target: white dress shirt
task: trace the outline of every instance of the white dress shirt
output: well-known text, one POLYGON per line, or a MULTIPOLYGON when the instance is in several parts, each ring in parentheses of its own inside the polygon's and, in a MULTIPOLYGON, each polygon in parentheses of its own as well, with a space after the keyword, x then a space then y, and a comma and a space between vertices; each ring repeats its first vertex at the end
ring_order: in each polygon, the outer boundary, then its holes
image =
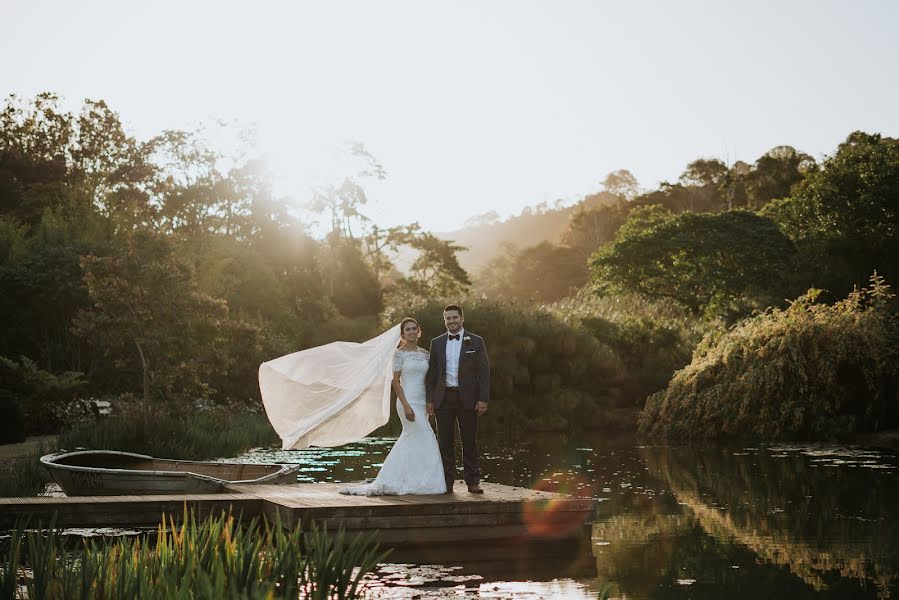
MULTIPOLYGON (((459 387, 458 377, 459 363, 462 347, 462 341, 464 337, 464 329, 460 329, 458 340, 447 338, 446 351, 446 386, 451 387, 459 387)), ((457 335, 455 334, 448 334, 449 335, 457 335)))

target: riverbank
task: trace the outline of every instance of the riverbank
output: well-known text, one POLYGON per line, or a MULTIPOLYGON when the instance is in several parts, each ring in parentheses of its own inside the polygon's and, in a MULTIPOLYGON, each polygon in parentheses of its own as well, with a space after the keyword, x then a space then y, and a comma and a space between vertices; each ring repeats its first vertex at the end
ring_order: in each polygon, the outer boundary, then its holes
POLYGON ((29 456, 37 451, 42 447, 47 448, 53 446, 58 438, 57 435, 42 435, 27 438, 24 442, 0 445, 0 471, 15 459, 29 456))
POLYGON ((888 449, 892 450, 899 451, 899 429, 891 429, 875 433, 859 434, 852 439, 853 443, 869 447, 888 449))

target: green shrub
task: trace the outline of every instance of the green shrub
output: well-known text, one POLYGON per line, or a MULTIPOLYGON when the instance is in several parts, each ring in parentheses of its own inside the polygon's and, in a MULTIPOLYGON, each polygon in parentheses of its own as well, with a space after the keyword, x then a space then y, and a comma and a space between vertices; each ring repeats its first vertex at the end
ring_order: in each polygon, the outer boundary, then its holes
POLYGON ((803 438, 831 438, 847 433, 877 430, 899 424, 896 395, 898 339, 896 316, 886 308, 893 295, 881 278, 874 276, 870 288, 854 292, 834 306, 816 303, 818 290, 811 290, 783 310, 771 310, 742 322, 722 336, 709 336, 696 350, 691 364, 676 374, 666 389, 650 397, 640 419, 641 432, 686 437, 803 438))
POLYGON ((707 331, 719 329, 721 322, 700 319, 674 304, 648 300, 635 295, 598 296, 590 288, 584 288, 575 295, 549 307, 552 312, 571 326, 583 328, 616 354, 624 365, 628 387, 621 390, 632 406, 641 405, 647 396, 665 388, 675 371, 689 364, 693 349, 707 331))
MULTIPOLYGON (((470 299, 463 302, 465 313, 465 327, 485 338, 491 363, 491 418, 483 421, 481 427, 505 426, 556 430, 591 425, 592 416, 610 408, 627 396, 622 390, 629 388, 628 377, 621 360, 613 350, 581 327, 566 322, 546 308, 480 299, 470 299)), ((427 348, 431 339, 446 330, 443 321, 443 303, 433 300, 419 300, 389 307, 384 316, 386 323, 398 323, 406 314, 419 320, 423 331, 422 347, 427 348)))
POLYGON ((40 369, 35 362, 24 356, 17 361, 0 356, 0 389, 5 389, 18 398, 24 413, 26 434, 55 433, 63 424, 62 414, 69 403, 85 389, 86 383, 81 372, 68 372, 56 374, 40 369))
POLYGON ((71 450, 75 448, 120 450, 150 455, 155 457, 200 460, 234 456, 250 448, 270 446, 278 442, 278 438, 264 414, 219 409, 177 413, 149 412, 133 409, 125 413, 80 425, 62 434, 58 441, 58 447, 71 450))
POLYGON ((12 459, 0 466, 0 497, 32 497, 41 494, 45 491, 47 484, 51 482, 51 477, 49 473, 39 460, 42 455, 48 453, 49 449, 41 445, 27 456, 23 456, 12 459))
POLYGON ((25 417, 23 409, 15 396, 8 390, 0 388, 0 444, 4 444, 22 442, 26 440, 25 423, 25 417))

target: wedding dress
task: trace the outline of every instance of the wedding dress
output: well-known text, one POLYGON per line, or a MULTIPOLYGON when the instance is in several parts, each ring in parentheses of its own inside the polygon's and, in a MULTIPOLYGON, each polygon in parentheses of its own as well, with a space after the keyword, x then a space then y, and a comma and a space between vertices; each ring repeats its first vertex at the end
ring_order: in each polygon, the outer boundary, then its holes
POLYGON ((340 341, 286 355, 264 363, 259 368, 260 391, 267 416, 281 439, 283 449, 300 449, 312 446, 332 447, 358 441, 389 421, 390 412, 390 390, 394 370, 401 373, 401 380, 406 398, 415 413, 415 422, 406 421, 401 403, 397 402, 403 431, 384 463, 375 483, 356 486, 352 493, 370 494, 427 494, 445 492, 445 482, 437 442, 428 422, 426 411, 425 377, 428 367, 428 354, 421 350, 414 353, 395 349, 400 339, 400 326, 396 325, 377 337, 362 343, 340 341))
POLYGON ((390 384, 392 377, 391 360, 400 338, 400 329, 397 325, 377 337, 362 343, 340 341, 300 351, 265 362, 259 368, 260 391, 267 416, 281 439, 283 449, 302 449, 310 446, 331 447, 357 441, 388 422, 390 414, 390 384))
POLYGON ((425 376, 428 370, 429 354, 423 350, 408 351, 397 349, 393 356, 393 372, 398 372, 405 397, 415 415, 414 421, 407 421, 402 403, 397 399, 396 406, 403 428, 402 432, 386 458, 375 480, 370 483, 346 487, 339 491, 344 494, 373 496, 378 495, 436 494, 445 492, 446 486, 438 444, 434 433, 429 423, 426 408, 425 376))

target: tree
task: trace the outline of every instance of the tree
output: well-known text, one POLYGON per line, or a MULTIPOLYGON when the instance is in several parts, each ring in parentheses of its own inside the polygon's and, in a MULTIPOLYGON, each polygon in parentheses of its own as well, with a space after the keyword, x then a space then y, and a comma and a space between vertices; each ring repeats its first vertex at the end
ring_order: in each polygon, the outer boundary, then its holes
POLYGON ((493 210, 471 217, 465 220, 464 225, 467 228, 485 227, 493 225, 501 221, 501 217, 497 211, 493 210))
POLYGON ((363 239, 365 247, 364 258, 369 262, 374 272, 375 278, 379 283, 384 276, 392 271, 394 267, 386 251, 397 252, 401 246, 406 246, 412 243, 415 238, 421 234, 421 228, 417 222, 410 225, 382 228, 375 224, 370 229, 363 239))
POLYGON ((478 289, 492 296, 501 296, 526 302, 549 303, 562 299, 586 283, 588 274, 586 262, 577 249, 557 245, 547 242, 543 242, 534 246, 518 250, 513 246, 507 246, 504 254, 497 257, 483 270, 478 278, 478 289))
POLYGON ((383 304, 380 284, 376 278, 370 265, 365 261, 361 247, 361 241, 354 238, 348 238, 332 232, 326 241, 331 262, 326 276, 331 288, 330 299, 343 315, 349 317, 358 317, 366 315, 376 315, 381 311, 383 304))
POLYGON ((615 171, 608 173, 602 183, 603 186, 606 191, 616 195, 625 200, 631 200, 639 193, 639 185, 637 180, 631 172, 625 169, 620 169, 615 171))
POLYGON ((752 307, 779 298, 794 255, 793 245, 772 220, 744 211, 732 211, 716 214, 687 212, 674 217, 659 207, 633 211, 613 242, 598 251, 592 261, 593 276, 599 292, 635 292, 651 299, 672 299, 695 313, 706 312, 723 316, 741 315, 752 307))
POLYGON ((795 186, 791 197, 769 204, 763 212, 777 221, 799 248, 806 286, 822 287, 839 296, 863 285, 871 272, 875 270, 890 282, 899 278, 899 201, 899 140, 855 131, 840 145, 835 155, 826 159, 817 170, 811 172, 795 186))
POLYGON ((747 201, 746 207, 752 209, 760 209, 772 200, 785 198, 790 195, 792 187, 801 181, 808 174, 814 171, 816 165, 814 159, 808 155, 797 151, 789 146, 777 146, 766 153, 756 161, 752 168, 745 176, 745 181, 747 201))
POLYGON ((419 255, 410 267, 414 279, 422 289, 431 294, 444 298, 461 294, 470 287, 471 281, 466 271, 460 266, 456 253, 467 248, 457 245, 453 241, 442 240, 429 233, 424 233, 412 239, 408 244, 414 249, 418 251, 419 255))
POLYGON ((29 225, 35 224, 45 209, 64 207, 76 210, 93 208, 121 218, 128 212, 127 223, 148 223, 152 217, 152 209, 149 205, 149 180, 152 173, 145 147, 126 135, 119 117, 102 101, 85 100, 78 117, 59 109, 59 98, 54 94, 42 93, 27 105, 15 96, 10 96, 0 115, 0 213, 13 217, 29 225))
POLYGON ((209 396, 212 391, 208 383, 229 347, 228 308, 225 302, 202 293, 198 289, 190 267, 175 256, 173 242, 158 233, 139 231, 130 236, 124 253, 107 257, 85 256, 81 262, 92 305, 80 313, 75 322, 75 331, 106 350, 120 368, 126 369, 137 362, 141 377, 145 406, 154 398, 170 400, 176 397, 192 399, 209 396))
POLYGON ((562 237, 562 243, 577 252, 585 266, 588 258, 602 245, 612 240, 620 227, 626 220, 631 207, 629 203, 618 199, 614 204, 602 204, 595 208, 578 209, 572 214, 567 228, 562 237))

